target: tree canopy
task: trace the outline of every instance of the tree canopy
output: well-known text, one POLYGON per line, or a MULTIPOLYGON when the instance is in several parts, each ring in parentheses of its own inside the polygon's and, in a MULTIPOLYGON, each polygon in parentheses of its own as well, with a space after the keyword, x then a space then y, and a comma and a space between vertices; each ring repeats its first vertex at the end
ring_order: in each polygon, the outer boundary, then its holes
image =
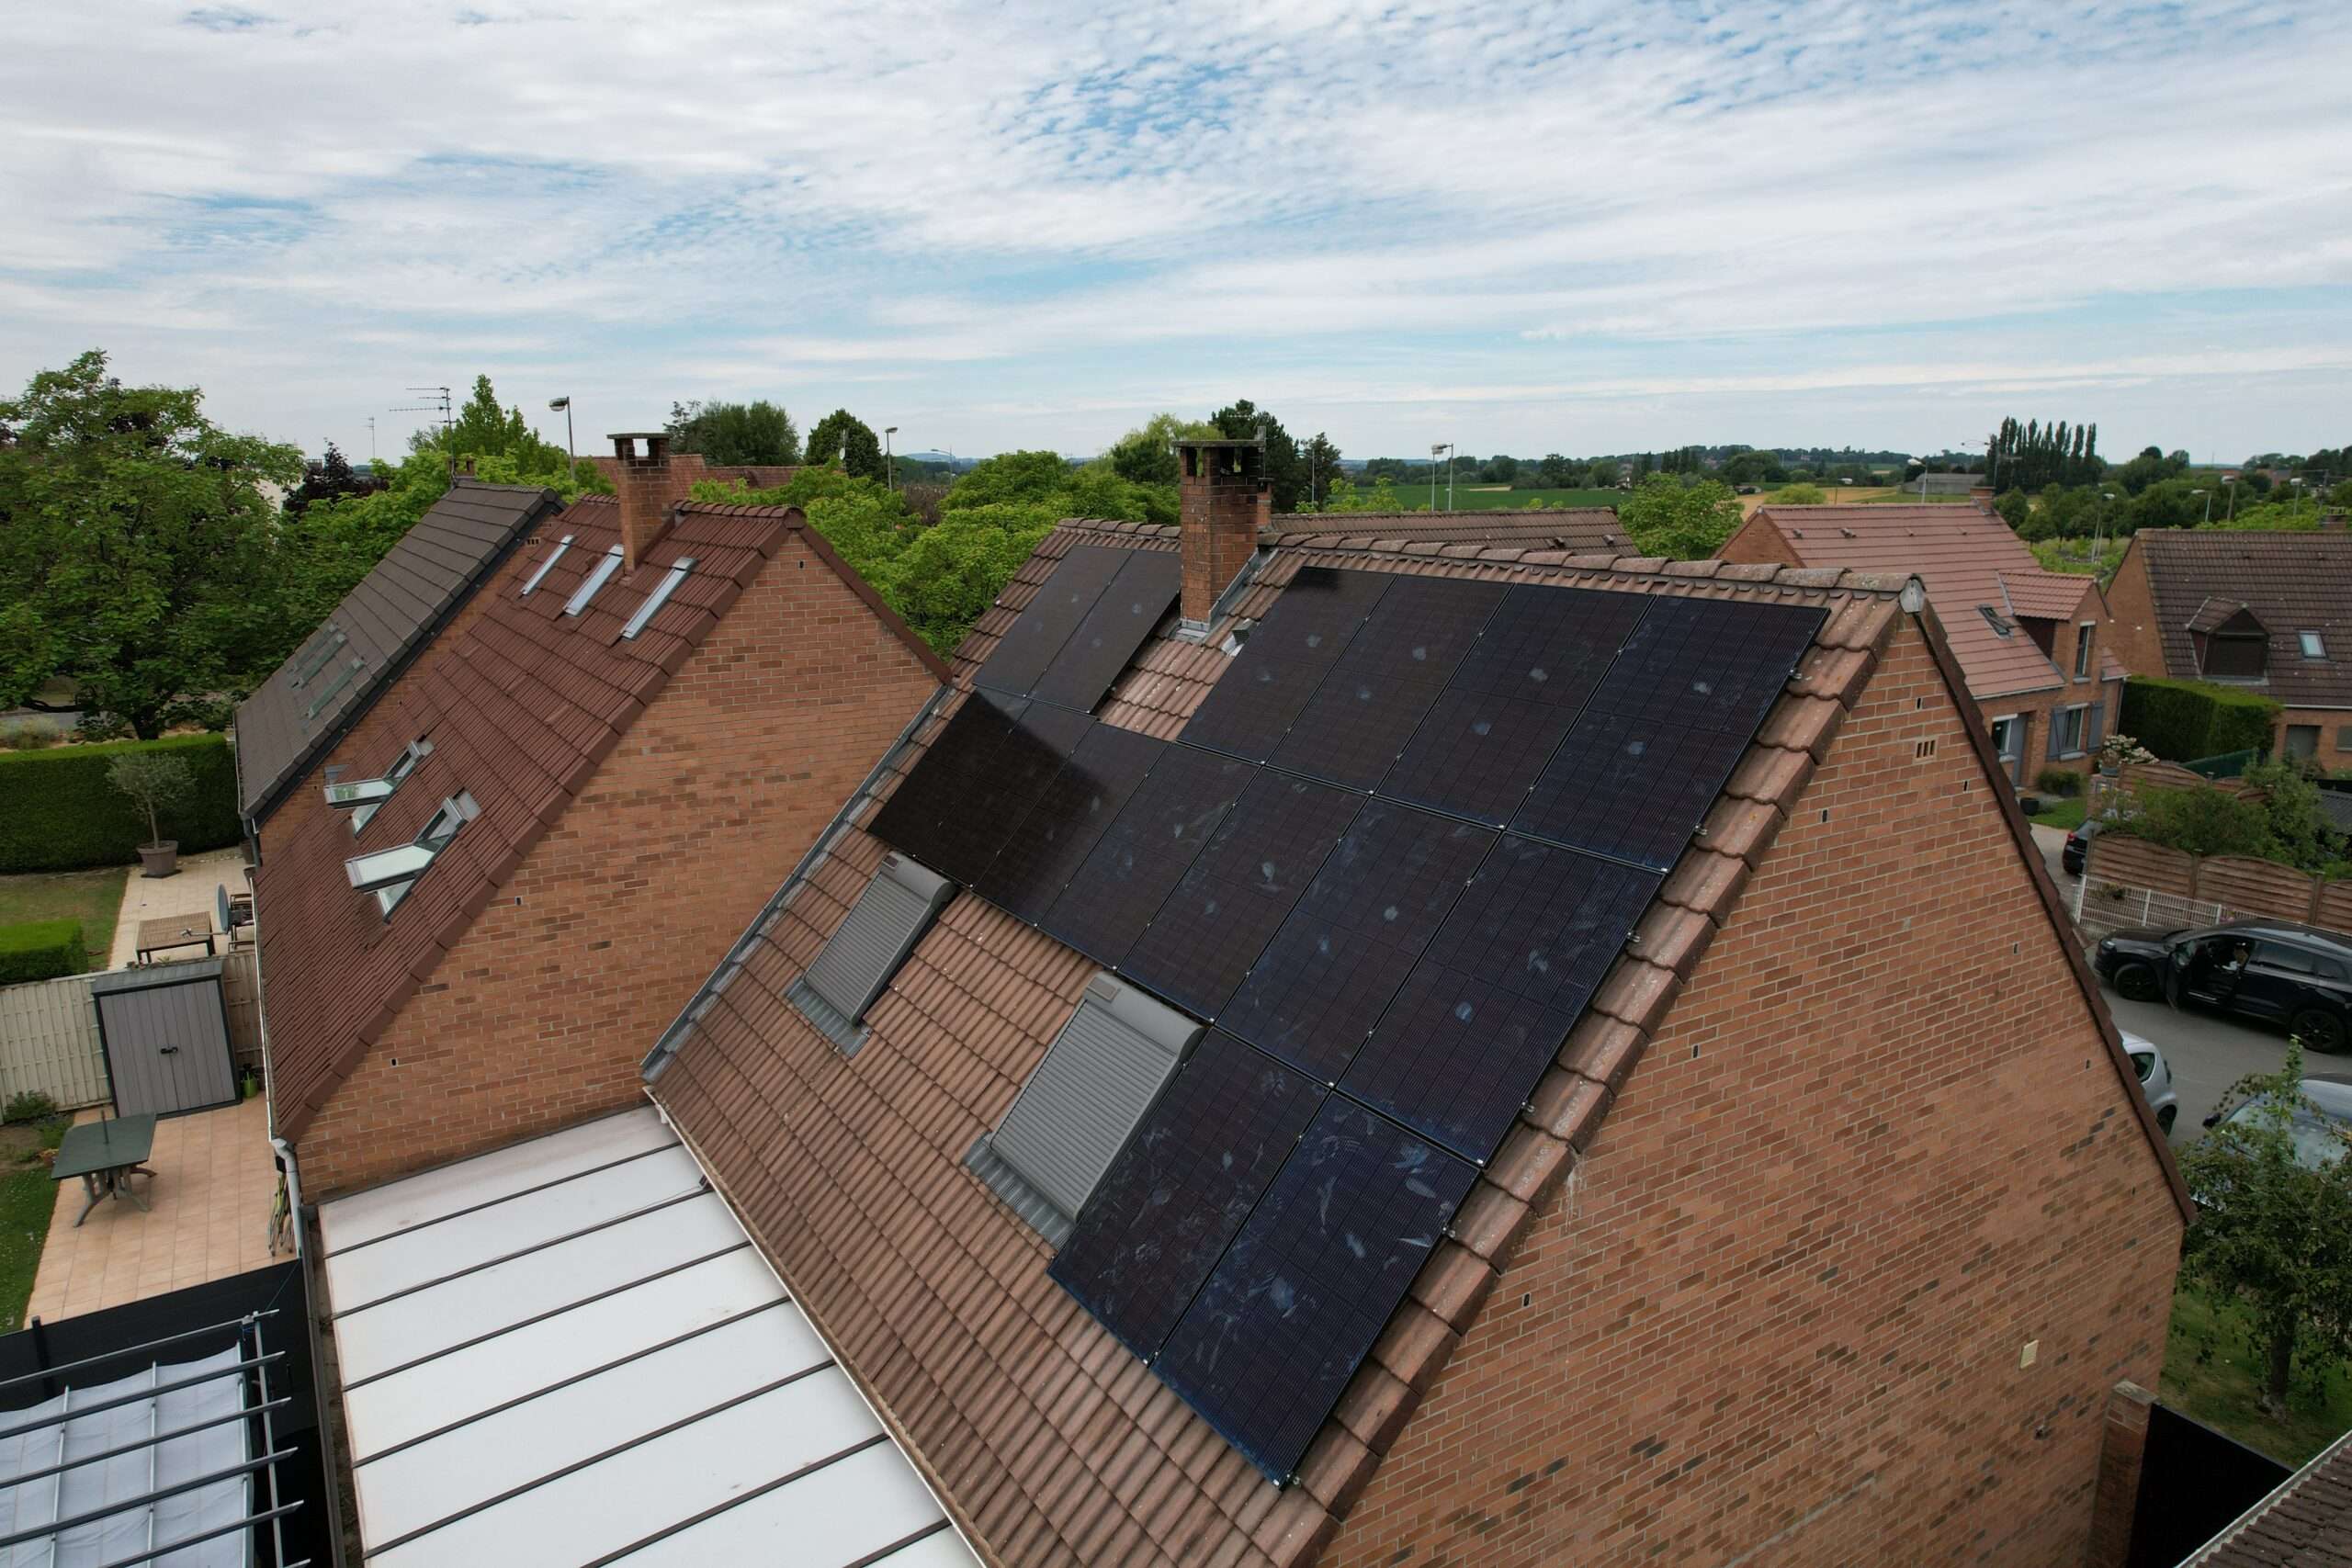
POLYGON ((379 474, 359 475, 332 441, 328 443, 322 458, 306 463, 302 483, 285 499, 284 509, 289 516, 299 516, 313 502, 370 494, 386 487, 387 481, 379 474))
POLYGON ((1632 492, 1616 508, 1626 533, 1642 553, 1674 559, 1702 559, 1712 557, 1743 521, 1739 502, 1729 487, 1711 479, 1686 486, 1681 478, 1669 474, 1651 474, 1638 480, 1632 492))
POLYGON ((1205 421, 1189 421, 1170 412, 1156 414, 1143 425, 1126 433, 1103 454, 1102 459, 1118 477, 1136 484, 1175 486, 1181 475, 1173 446, 1177 441, 1188 438, 1213 438, 1221 434, 1216 426, 1205 421))
POLYGON ((800 460, 800 444, 797 428, 785 408, 763 399, 746 402, 722 400, 674 402, 667 424, 675 452, 701 455, 708 464, 719 466, 796 464, 800 460))
POLYGON ((885 479, 886 465, 881 445, 874 431, 844 409, 837 409, 808 430, 806 459, 814 466, 839 464, 851 477, 878 480, 885 479))
POLYGON ((1261 410, 1245 398, 1216 412, 1211 420, 1224 438, 1238 440, 1262 437, 1265 447, 1264 470, 1269 480, 1272 510, 1279 513, 1296 513, 1306 491, 1305 466, 1296 444, 1272 412, 1261 410))
POLYGON ((225 700, 283 657, 285 640, 273 558, 276 505, 263 485, 297 483, 304 466, 293 447, 223 432, 202 414, 200 389, 127 386, 107 372, 107 355, 92 350, 62 370, 36 374, 21 396, 0 402, 0 706, 21 703, 54 677, 73 682, 83 703, 152 738, 180 719, 220 716, 225 700))

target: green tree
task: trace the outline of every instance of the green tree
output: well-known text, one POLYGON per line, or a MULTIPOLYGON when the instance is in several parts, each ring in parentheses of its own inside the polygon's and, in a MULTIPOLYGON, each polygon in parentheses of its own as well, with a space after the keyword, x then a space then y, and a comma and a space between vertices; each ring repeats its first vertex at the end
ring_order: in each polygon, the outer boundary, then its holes
POLYGON ((1244 398, 1215 412, 1211 421, 1226 439, 1243 440, 1260 436, 1265 444, 1264 471, 1269 480, 1272 511, 1281 514, 1297 511, 1306 493, 1305 467, 1296 445, 1277 418, 1244 398))
POLYGON ((1768 499, 1780 505, 1817 505, 1826 503, 1826 495, 1818 486, 1809 483, 1790 483, 1771 492, 1768 499))
POLYGON ((331 440, 322 459, 305 464, 302 484, 288 495, 283 507, 288 516, 298 516, 314 502, 370 494, 387 487, 387 480, 373 471, 367 477, 360 476, 331 440))
POLYGON ((1170 412, 1156 414, 1143 425, 1126 433, 1103 454, 1103 458, 1117 476, 1136 484, 1175 486, 1181 478, 1174 443, 1184 438, 1210 438, 1220 434, 1216 426, 1204 421, 1188 421, 1170 412))
POLYGON ((885 479, 886 466, 880 442, 872 429, 843 409, 837 409, 808 430, 807 441, 807 461, 820 466, 838 464, 852 477, 875 479, 885 479))
POLYGON ((701 455, 709 465, 792 465, 799 461, 800 448, 797 428, 785 408, 763 399, 747 403, 723 400, 674 402, 667 425, 676 452, 701 455))
POLYGON ((2030 498, 2021 490, 2013 488, 1999 495, 1995 503, 1995 511, 2015 531, 2022 532, 2032 511, 2030 498))
POLYGON ((283 656, 274 513, 262 483, 294 484, 302 473, 301 457, 292 447, 222 432, 203 416, 198 389, 129 388, 107 373, 106 355, 93 350, 61 370, 36 374, 21 397, 0 402, 0 707, 21 702, 52 677, 73 682, 83 703, 151 738, 181 719, 223 720, 228 701, 283 656))
POLYGON ((109 761, 105 773, 110 785, 135 804, 150 822, 150 833, 146 848, 158 848, 163 843, 160 818, 195 795, 195 776, 185 759, 158 751, 137 750, 119 752, 109 761))
POLYGON ((1700 559, 1712 557, 1742 522, 1741 505, 1732 490, 1718 481, 1703 480, 1687 487, 1674 475, 1653 474, 1638 480, 1632 494, 1618 503, 1617 512, 1628 536, 1644 554, 1676 559, 1700 559))
POLYGON ((1304 448, 1303 459, 1310 505, 1318 502, 1342 477, 1340 451, 1323 432, 1318 432, 1304 448))
POLYGON ((1573 488, 1577 477, 1577 465, 1561 454, 1548 453, 1541 459, 1538 468, 1543 488, 1556 489, 1573 488))
POLYGON ((2243 1078, 2232 1093, 2252 1098, 2254 1110, 2223 1121, 2189 1146, 2180 1160, 2184 1179, 2198 1201, 2199 1216, 2186 1236, 2181 1269, 2184 1279, 2243 1312, 2267 1367, 2260 1404, 2273 1416, 2285 1414, 2298 1361, 2313 1381, 2352 1357, 2352 1160, 2346 1160, 2346 1136, 2302 1094, 2302 1049, 2291 1041, 2279 1071, 2243 1078))
POLYGON ((1725 460, 1721 470, 1723 479, 1731 484, 1778 484, 1785 481, 1787 475, 1775 453, 1751 450, 1736 454, 1725 460))

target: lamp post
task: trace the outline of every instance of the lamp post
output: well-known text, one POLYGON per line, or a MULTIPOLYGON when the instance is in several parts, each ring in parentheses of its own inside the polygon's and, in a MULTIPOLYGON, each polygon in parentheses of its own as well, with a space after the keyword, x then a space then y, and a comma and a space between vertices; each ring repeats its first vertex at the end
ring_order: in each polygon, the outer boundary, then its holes
POLYGON ((1437 491, 1438 461, 1446 450, 1445 444, 1434 442, 1431 446, 1430 500, 1430 508, 1433 513, 1437 511, 1437 491))
POLYGON ((2211 495, 2209 490, 2200 488, 2192 490, 2192 495, 2204 497, 2203 521, 2205 525, 2210 525, 2211 515, 2211 495))
POLYGON ((895 477, 894 456, 891 450, 891 438, 899 427, 890 426, 884 431, 886 448, 886 488, 895 489, 895 477))
POLYGON ((569 394, 551 399, 548 406, 551 412, 562 412, 566 415, 568 468, 567 479, 576 484, 576 449, 573 438, 571 400, 569 394))

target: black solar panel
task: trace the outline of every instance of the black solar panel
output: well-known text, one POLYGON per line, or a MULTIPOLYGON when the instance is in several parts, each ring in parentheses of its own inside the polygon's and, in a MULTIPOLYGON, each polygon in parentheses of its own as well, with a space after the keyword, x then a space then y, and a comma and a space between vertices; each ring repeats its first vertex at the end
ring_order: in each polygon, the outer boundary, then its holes
POLYGON ((987 870, 1040 793, 1096 721, 1083 714, 1032 701, 990 753, 976 776, 960 782, 955 799, 931 836, 934 857, 926 863, 943 874, 969 886, 987 870))
POLYGON ((1048 1271, 1137 1357, 1151 1359, 1305 1130, 1323 1094, 1318 1087, 1230 1036, 1211 1030, 1169 1084, 1090 1198, 1048 1271))
POLYGON ((1157 1371, 1243 1454, 1277 1481, 1288 1479, 1476 1179, 1473 1167, 1361 1108, 1335 1097, 1327 1101, 1168 1338, 1157 1371))
POLYGON ((1662 870, 1672 866, 1821 624, 1820 609, 1698 599, 1659 599, 1646 615, 1510 822, 1513 830, 1589 849, 1662 870))
POLYGON ((1181 558, 1174 552, 1128 551, 1125 563, 1062 646, 1032 691, 1037 699, 1080 710, 1092 710, 1178 598, 1181 585, 1181 558))
POLYGON ((1121 970, 1145 986, 1203 1019, 1216 1019, 1351 820, 1363 797, 1275 772, 1261 770, 1254 777, 1128 954, 1121 970))
POLYGON ((1015 695, 1027 695, 1105 589, 1136 552, 1112 547, 1083 546, 1069 549, 1007 630, 974 678, 978 686, 1015 695))
POLYGON ((981 785, 997 750, 1011 735, 1027 703, 986 693, 973 693, 946 723, 876 813, 868 830, 921 863, 944 871, 938 862, 945 823, 981 785))
POLYGON ((1651 899, 1660 877, 1556 846, 1504 835, 1453 908, 1340 1082, 1341 1089, 1475 1160, 1488 1159, 1651 899))
POLYGON ((1110 725, 1093 724, 1067 761, 1037 795, 992 863, 973 886, 984 897, 1031 924, 1039 921, 1167 747, 1167 743, 1110 725))
POLYGON ((1641 595, 1523 584, 1512 586, 1385 779, 1375 786, 1380 793, 1499 826, 1510 819, 1650 602, 1641 595))
POLYGON ((1329 1084, 1339 1079, 1411 964, 1438 928, 1498 837, 1490 831, 1375 798, 1366 803, 1219 1019, 1220 1025, 1329 1084))
POLYGON ((1039 924, 1057 939, 1112 968, 1118 966, 1257 770, 1245 763, 1184 747, 1168 747, 1039 924))
POLYGON ((1502 584, 1405 576, 1395 581, 1344 655, 1338 660, 1272 755, 1272 763, 1358 789, 1370 789, 1384 778, 1507 591, 1502 584))
POLYGON ((1396 577, 1386 574, 1306 568, 1299 570, 1190 720, 1180 739, 1258 761, 1265 761, 1396 577))

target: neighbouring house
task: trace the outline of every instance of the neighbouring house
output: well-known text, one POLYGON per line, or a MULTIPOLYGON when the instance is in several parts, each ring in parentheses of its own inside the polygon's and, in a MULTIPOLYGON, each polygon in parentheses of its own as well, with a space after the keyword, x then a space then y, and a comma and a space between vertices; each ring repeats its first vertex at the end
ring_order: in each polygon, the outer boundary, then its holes
POLYGON ((2208 681, 2254 691, 2282 705, 2273 753, 2309 759, 2335 768, 2352 765, 2352 533, 2332 528, 2314 532, 2149 529, 2133 534, 2107 592, 2116 618, 2115 649, 2133 674, 2208 681))
POLYGON ((279 803, 349 731, 436 636, 463 634, 476 593, 561 505, 557 495, 544 489, 484 484, 460 476, 446 495, 399 539, 287 661, 238 706, 234 730, 240 807, 249 838, 254 838, 279 803))
MULTIPOLYGON (((702 480, 734 483, 759 490, 777 488, 789 483, 801 470, 802 465, 713 465, 696 454, 673 454, 671 461, 684 469, 699 469, 687 476, 686 485, 702 480)), ((618 488, 623 469, 623 459, 600 455, 582 459, 594 465, 606 480, 618 488)))
POLYGON ((2046 571, 2004 521, 1973 507, 1932 504, 1820 507, 1766 505, 1750 517, 1717 554, 1724 561, 1913 574, 1923 582, 2007 780, 2025 790, 2046 767, 2087 773, 2120 709, 2125 666, 2111 645, 2112 615, 2094 577, 2046 571))
POLYGON ((2097 1513, 2130 1509, 2133 1457, 2105 1449, 2111 1390, 2158 1379, 2188 1199, 1926 596, 1905 575, 1273 528, 1254 444, 1183 441, 1180 525, 1067 522, 1047 536, 956 657, 954 684, 849 800, 840 830, 792 873, 646 1061, 653 1098, 982 1557, 1005 1563, 2084 1562, 2097 1513))
MULTIPOLYGON (((625 463, 619 497, 589 497, 535 525, 437 633, 388 625, 381 640, 407 649, 404 665, 330 746, 311 750, 260 824, 255 894, 272 1132, 291 1144, 304 1192, 317 1200, 642 1101, 635 1063, 862 778, 937 690, 947 668, 793 510, 680 503, 698 464, 673 464, 659 435, 616 438, 625 463)), ((361 586, 386 616, 425 614, 424 600, 361 586)), ((314 660, 325 628, 293 658, 296 675, 314 660)), ((254 702, 276 702, 284 672, 254 702)))

